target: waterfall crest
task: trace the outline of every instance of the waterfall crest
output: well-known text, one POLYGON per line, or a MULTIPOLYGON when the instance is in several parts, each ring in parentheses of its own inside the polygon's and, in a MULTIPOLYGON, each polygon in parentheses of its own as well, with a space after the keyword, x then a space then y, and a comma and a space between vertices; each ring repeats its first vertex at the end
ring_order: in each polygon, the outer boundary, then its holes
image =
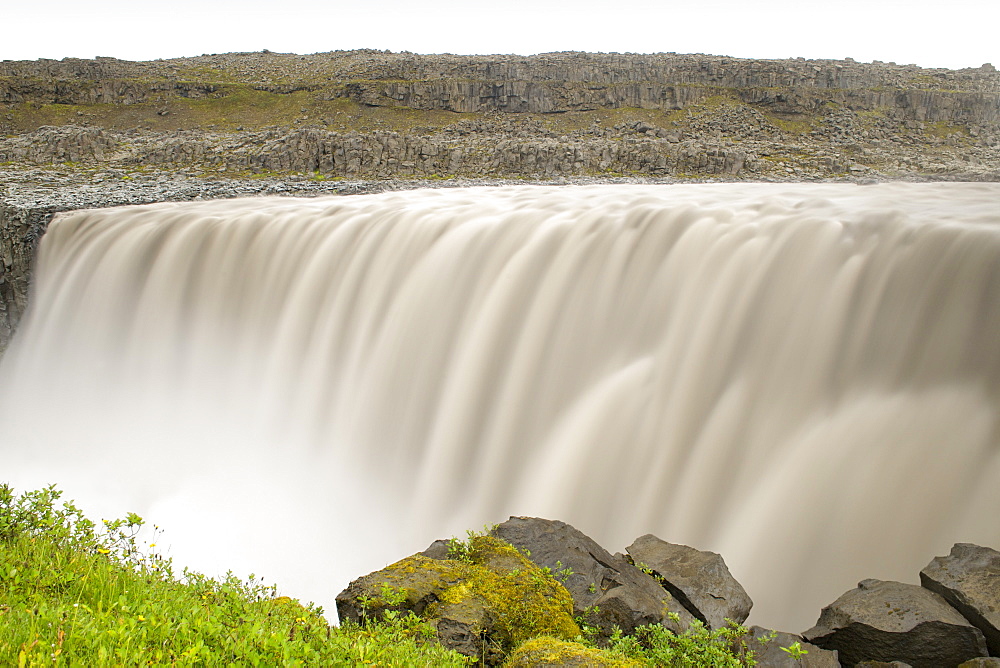
POLYGON ((1000 545, 1000 369, 1000 186, 994 184, 704 184, 700 185, 468 188, 305 200, 268 198, 157 205, 60 213, 41 242, 29 310, 0 368, 0 420, 5 478, 22 487, 56 482, 81 503, 113 514, 133 509, 164 525, 178 559, 202 568, 242 568, 285 583, 290 593, 328 605, 347 581, 445 537, 519 514, 567 520, 615 552, 643 533, 721 553, 755 602, 755 622, 798 632, 813 622, 821 607, 866 576, 915 582, 920 567, 958 541, 1000 545))

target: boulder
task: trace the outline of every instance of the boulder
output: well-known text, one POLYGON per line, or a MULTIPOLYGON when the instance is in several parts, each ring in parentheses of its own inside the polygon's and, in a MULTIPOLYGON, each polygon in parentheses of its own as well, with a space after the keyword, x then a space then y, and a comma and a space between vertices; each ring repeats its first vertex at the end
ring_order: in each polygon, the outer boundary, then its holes
POLYGON ((628 635, 641 625, 662 624, 677 633, 687 629, 696 618, 653 578, 619 556, 614 556, 582 532, 563 522, 529 517, 513 517, 497 526, 491 533, 517 547, 536 565, 550 569, 563 583, 572 596, 574 612, 584 623, 597 628, 599 639, 608 638, 616 625, 628 635))
POLYGON ((417 554, 354 581, 337 596, 336 602, 341 621, 357 623, 384 618, 391 610, 395 613, 410 611, 432 623, 443 646, 475 658, 485 665, 499 664, 504 656, 528 639, 543 634, 566 640, 576 638, 581 632, 574 620, 572 599, 564 587, 503 540, 487 536, 475 536, 465 545, 460 559, 437 559, 417 554))
POLYGON ((991 655, 1000 656, 1000 551, 965 543, 959 543, 954 545, 949 555, 945 557, 936 557, 921 571, 920 576, 922 586, 940 595, 984 634, 991 655))
POLYGON ((551 637, 543 636, 532 639, 522 645, 506 660, 505 668, 533 668, 539 666, 577 666, 583 668, 611 667, 636 668, 640 665, 629 659, 609 657, 600 651, 574 642, 566 642, 551 637))
POLYGON ((857 588, 846 593, 823 609, 816 625, 802 634, 806 640, 825 649, 836 649, 842 665, 853 666, 867 660, 888 662, 902 661, 916 668, 936 668, 955 665, 987 653, 984 635, 936 594, 919 586, 870 579, 860 582, 857 588))
POLYGON ((751 626, 745 644, 755 652, 756 665, 762 668, 839 668, 838 652, 834 650, 826 650, 804 641, 802 637, 787 633, 774 631, 757 626, 751 626), (805 653, 798 660, 781 648, 790 648, 796 641, 805 653))
POLYGON ((626 550, 634 564, 638 565, 644 572, 648 572, 694 616, 712 629, 725 628, 728 619, 740 624, 747 619, 753 603, 743 588, 730 573, 722 557, 714 552, 701 551, 687 546, 670 543, 648 534, 635 540, 626 550))
POLYGON ((1000 668, 1000 658, 994 657, 977 657, 961 664, 956 668, 1000 668))

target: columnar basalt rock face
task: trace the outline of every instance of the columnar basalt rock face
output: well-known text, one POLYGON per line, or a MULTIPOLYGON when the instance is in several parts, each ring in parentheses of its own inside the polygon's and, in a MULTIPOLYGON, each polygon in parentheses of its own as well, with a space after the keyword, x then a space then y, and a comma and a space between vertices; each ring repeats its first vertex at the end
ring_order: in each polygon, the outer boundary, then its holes
POLYGON ((6 346, 27 305, 29 275, 28 271, 33 259, 38 240, 44 231, 54 212, 53 208, 44 206, 36 208, 10 206, 0 202, 0 353, 6 346))
POLYGON ((832 176, 871 171, 880 176, 959 174, 967 178, 996 178, 1000 168, 1000 76, 991 65, 954 71, 890 63, 818 60, 751 60, 702 55, 553 53, 529 57, 422 55, 359 50, 307 55, 260 53, 227 54, 150 62, 130 62, 106 58, 0 62, 0 134, 0 162, 81 162, 118 165, 205 166, 215 169, 312 170, 339 176, 434 175, 542 176, 611 173, 653 175, 722 175, 755 178, 832 176), (257 103, 281 108, 294 95, 294 111, 258 114, 246 132, 240 120, 257 103), (99 126, 119 133, 99 136, 73 128, 60 131, 39 127, 50 124, 99 126), (397 114, 393 120, 362 121, 374 111, 397 114), (279 137, 263 137, 263 125, 279 127, 279 137), (292 137, 303 128, 325 136, 292 137), (481 127, 471 132, 455 132, 470 123, 481 127), (451 125, 439 115, 460 114, 451 125), (553 120, 565 114, 575 115, 572 122, 553 120), (434 116, 430 127, 413 123, 434 116), (144 129, 134 137, 125 128, 144 129), (637 121, 647 128, 632 132, 637 121))

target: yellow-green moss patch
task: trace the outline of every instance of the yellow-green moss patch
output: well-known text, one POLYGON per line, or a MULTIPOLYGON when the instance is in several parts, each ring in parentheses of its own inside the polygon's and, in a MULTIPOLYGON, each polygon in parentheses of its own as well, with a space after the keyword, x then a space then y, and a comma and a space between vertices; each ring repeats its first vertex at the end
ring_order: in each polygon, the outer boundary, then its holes
POLYGON ((645 665, 632 659, 614 656, 602 650, 587 647, 577 642, 569 642, 548 636, 540 636, 523 643, 510 656, 505 664, 506 668, 527 668, 544 665, 549 666, 572 666, 630 668, 645 665))

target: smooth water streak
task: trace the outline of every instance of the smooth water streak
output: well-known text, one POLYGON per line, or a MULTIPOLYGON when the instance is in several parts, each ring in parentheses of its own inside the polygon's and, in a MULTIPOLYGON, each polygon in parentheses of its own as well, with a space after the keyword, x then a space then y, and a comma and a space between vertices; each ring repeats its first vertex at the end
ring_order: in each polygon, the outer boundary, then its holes
POLYGON ((812 625, 821 607, 865 577, 916 581, 918 569, 958 541, 1000 546, 1000 341, 1000 186, 993 184, 704 184, 700 185, 477 188, 428 190, 314 200, 270 198, 155 205, 59 214, 42 241, 28 313, 0 367, 3 477, 24 488, 52 482, 105 516, 135 509, 165 527, 176 558, 199 568, 261 573, 295 595, 328 605, 347 581, 446 537, 518 514, 562 518, 616 552, 644 533, 720 552, 755 601, 754 621, 794 632, 812 625))

